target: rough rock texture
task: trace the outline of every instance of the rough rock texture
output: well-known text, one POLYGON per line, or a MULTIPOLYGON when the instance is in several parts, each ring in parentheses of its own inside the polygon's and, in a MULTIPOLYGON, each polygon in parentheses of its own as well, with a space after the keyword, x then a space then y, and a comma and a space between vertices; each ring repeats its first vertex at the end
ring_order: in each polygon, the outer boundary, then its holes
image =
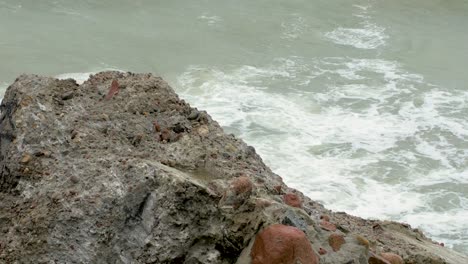
POLYGON ((346 242, 343 235, 334 233, 331 233, 328 240, 330 246, 335 252, 340 250, 343 244, 347 243, 346 242))
POLYGON ((389 264, 403 264, 403 260, 402 259, 399 255, 392 253, 383 253, 382 252, 381 257, 389 262, 391 263, 389 264))
POLYGON ((405 224, 367 220, 337 212, 332 212, 284 184, 281 178, 266 167, 254 149, 232 135, 225 134, 219 125, 205 112, 190 107, 160 78, 147 74, 105 72, 94 75, 81 86, 73 80, 61 80, 33 75, 22 75, 8 88, 0 108, 0 263, 251 263, 251 250, 258 232, 273 224, 282 224, 296 227, 304 233, 316 253, 321 249, 320 263, 368 263, 370 253, 378 255, 385 252, 392 252, 402 257, 405 263, 468 263, 468 258, 441 246, 428 239, 420 232, 405 224), (322 215, 328 216, 324 220, 334 225, 345 240, 339 251, 334 252, 327 242, 332 231, 319 227, 322 215))
POLYGON ((256 236, 251 253, 252 264, 281 264, 285 263, 298 264, 318 264, 319 260, 316 254, 313 250, 309 240, 303 231, 295 227, 278 224, 274 224, 267 227, 256 236))

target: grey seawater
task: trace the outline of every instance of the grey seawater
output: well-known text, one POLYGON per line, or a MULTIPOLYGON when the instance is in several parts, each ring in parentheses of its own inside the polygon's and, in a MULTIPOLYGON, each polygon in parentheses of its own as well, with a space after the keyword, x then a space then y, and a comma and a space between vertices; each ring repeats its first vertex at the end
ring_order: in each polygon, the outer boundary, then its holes
POLYGON ((217 0, 183 1, 117 0, 83 1, 61 0, 0 0, 0 88, 2 92, 15 77, 24 72, 75 78, 83 82, 91 72, 107 69, 154 73, 162 76, 190 103, 208 111, 229 132, 237 135, 253 145, 271 168, 284 177, 285 181, 330 208, 365 217, 403 221, 422 229, 434 239, 468 255, 468 77, 466 73, 468 57, 468 1, 417 0, 413 1, 359 0, 314 1, 296 0, 223 1, 217 0))

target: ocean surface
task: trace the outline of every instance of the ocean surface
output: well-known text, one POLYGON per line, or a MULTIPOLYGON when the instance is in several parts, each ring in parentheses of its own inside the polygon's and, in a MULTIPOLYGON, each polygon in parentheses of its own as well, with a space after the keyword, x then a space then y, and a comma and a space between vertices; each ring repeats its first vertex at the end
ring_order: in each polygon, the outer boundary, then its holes
POLYGON ((229 133, 233 133, 255 147, 266 163, 289 184, 332 209, 364 217, 402 221, 424 230, 432 238, 468 255, 468 0, 315 0, 261 0, 253 1, 201 0, 197 1, 103 0, 0 0, 0 96, 20 73, 31 73, 74 78, 84 81, 90 73, 109 69, 140 72, 152 72, 165 78, 181 96, 200 109, 206 109, 229 133))

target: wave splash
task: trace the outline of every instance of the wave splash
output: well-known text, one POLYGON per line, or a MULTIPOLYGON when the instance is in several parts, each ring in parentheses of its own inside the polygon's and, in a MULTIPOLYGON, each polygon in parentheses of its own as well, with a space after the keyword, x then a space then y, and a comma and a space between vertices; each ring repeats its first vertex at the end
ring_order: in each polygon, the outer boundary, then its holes
POLYGON ((365 217, 403 221, 425 230, 436 239, 450 246, 460 247, 468 245, 468 223, 466 214, 459 213, 468 210, 468 194, 461 189, 454 191, 452 184, 467 184, 468 176, 467 164, 468 150, 461 151, 459 146, 468 138, 468 122, 463 117, 468 99, 468 92, 448 91, 424 82, 423 76, 405 72, 397 62, 375 59, 329 58, 307 60, 296 57, 276 59, 272 64, 263 67, 245 66, 220 69, 200 66, 192 66, 178 78, 177 86, 181 95, 193 104, 207 110, 228 131, 236 134, 254 146, 272 169, 284 178, 288 184, 303 191, 312 198, 321 201, 329 208, 365 217), (451 206, 442 207, 447 200, 451 206), (439 221, 430 221, 437 216, 439 221))

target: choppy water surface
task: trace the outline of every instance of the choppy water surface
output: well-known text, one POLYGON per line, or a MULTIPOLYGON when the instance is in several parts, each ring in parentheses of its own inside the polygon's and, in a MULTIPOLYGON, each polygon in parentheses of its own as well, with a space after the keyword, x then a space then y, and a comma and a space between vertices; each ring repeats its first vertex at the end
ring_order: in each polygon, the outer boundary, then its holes
POLYGON ((267 164, 287 182, 330 208, 365 217, 403 221, 423 229, 433 238, 461 252, 468 253, 468 74, 468 2, 463 0, 375 1, 348 0, 328 1, 283 0, 235 1, 204 0, 200 1, 145 1, 141 0, 71 1, 12 1, 0 0, 0 88, 4 88, 23 72, 51 75, 63 74, 84 80, 87 72, 111 69, 151 72, 161 75, 185 98, 197 107, 205 109, 229 131, 239 136, 255 147, 267 164))

